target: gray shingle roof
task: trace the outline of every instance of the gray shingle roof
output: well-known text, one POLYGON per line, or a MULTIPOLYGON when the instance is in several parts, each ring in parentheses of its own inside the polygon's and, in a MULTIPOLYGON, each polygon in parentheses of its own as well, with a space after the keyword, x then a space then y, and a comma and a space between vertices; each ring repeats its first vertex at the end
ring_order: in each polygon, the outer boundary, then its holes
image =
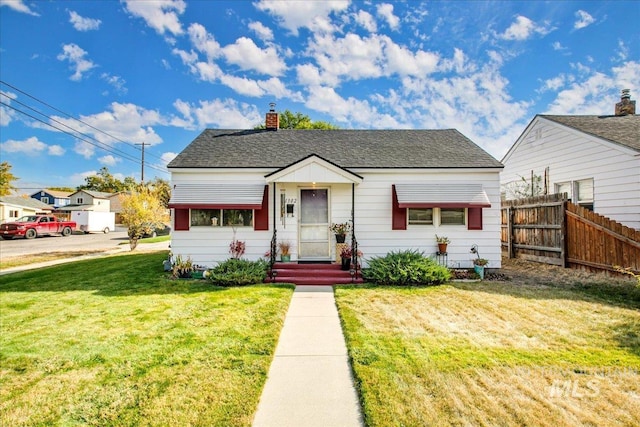
POLYGON ((247 168, 257 167, 282 168, 312 154, 315 154, 343 168, 502 168, 501 163, 456 130, 328 130, 222 130, 206 129, 167 166, 171 168, 247 168))
POLYGON ((545 118, 570 127, 591 135, 640 151, 640 115, 614 116, 604 116, 586 115, 582 116, 546 115, 540 115, 545 118))
POLYGON ((34 209, 45 210, 50 211, 54 208, 52 206, 30 197, 14 196, 4 196, 0 198, 0 202, 29 208, 34 209))

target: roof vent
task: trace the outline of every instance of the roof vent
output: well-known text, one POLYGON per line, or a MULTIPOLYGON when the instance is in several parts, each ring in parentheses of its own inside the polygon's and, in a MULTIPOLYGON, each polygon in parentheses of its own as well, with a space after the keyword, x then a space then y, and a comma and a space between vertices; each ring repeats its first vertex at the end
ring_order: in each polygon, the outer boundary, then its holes
POLYGON ((275 110, 275 103, 271 102, 269 105, 270 110, 266 113, 265 128, 268 130, 278 130, 279 128, 279 116, 277 112, 275 110))
POLYGON ((635 107, 636 101, 630 99, 630 89, 623 89, 621 93, 621 101, 615 105, 615 116, 635 115, 635 107))

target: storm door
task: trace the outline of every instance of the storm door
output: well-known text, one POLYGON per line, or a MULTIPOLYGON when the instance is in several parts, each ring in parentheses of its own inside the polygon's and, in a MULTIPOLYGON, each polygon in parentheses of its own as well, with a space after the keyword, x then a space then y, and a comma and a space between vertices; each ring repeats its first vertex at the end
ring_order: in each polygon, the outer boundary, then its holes
POLYGON ((326 260, 330 258, 329 231, 329 222, 328 189, 300 189, 299 249, 299 258, 305 260, 326 260))

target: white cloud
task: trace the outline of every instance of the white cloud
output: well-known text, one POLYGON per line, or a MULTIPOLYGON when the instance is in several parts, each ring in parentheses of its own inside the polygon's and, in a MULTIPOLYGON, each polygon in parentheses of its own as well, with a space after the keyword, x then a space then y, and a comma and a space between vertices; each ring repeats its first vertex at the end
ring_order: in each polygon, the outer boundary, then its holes
POLYGON ((103 73, 100 77, 104 80, 110 85, 114 87, 118 94, 126 94, 129 90, 125 87, 126 81, 122 77, 118 76, 111 75, 107 73, 103 73))
POLYGON ((4 151, 10 153, 21 153, 30 156, 32 156, 44 151, 48 148, 47 144, 41 141, 36 137, 30 137, 24 140, 15 140, 11 139, 4 142, 0 144, 0 148, 4 151))
POLYGON ((189 26, 188 31, 189 37, 196 50, 206 55, 209 60, 216 58, 220 55, 220 45, 211 34, 206 31, 205 27, 197 23, 195 23, 189 26))
POLYGON ((160 155, 161 159, 162 165, 166 166, 169 163, 176 157, 177 157, 178 153, 170 152, 166 152, 160 155))
MULTIPOLYGON (((607 114, 613 114, 615 101, 606 95, 615 93, 617 88, 615 79, 600 72, 592 72, 585 78, 581 78, 572 83, 568 88, 559 92, 554 100, 549 106, 546 114, 561 114, 565 115, 578 114, 594 114, 598 115, 607 114)), ((640 78, 640 75, 636 75, 635 78, 640 78)))
POLYGON ((349 5, 349 0, 315 1, 278 1, 260 0, 254 3, 255 7, 274 16, 281 26, 291 31, 291 33, 297 36, 299 28, 307 28, 313 32, 332 32, 336 29, 329 19, 330 14, 341 12, 347 9, 349 5))
POLYGON ((595 20, 590 14, 582 10, 578 10, 575 14, 575 15, 577 19, 575 23, 574 24, 574 29, 581 29, 586 27, 592 24, 595 20))
POLYGON ((232 99, 217 99, 209 101, 199 101, 197 105, 183 101, 179 99, 174 102, 174 106, 180 113, 183 117, 172 120, 172 125, 187 124, 191 124, 194 128, 201 129, 209 127, 213 127, 225 129, 250 129, 262 122, 262 115, 255 106, 248 104, 238 102, 232 99))
POLYGON ((40 16, 38 13, 34 12, 25 4, 23 0, 0 0, 0 7, 6 6, 18 12, 25 13, 34 16, 40 16))
POLYGON ((392 4, 385 3, 377 5, 377 14, 384 19, 392 30, 396 30, 399 26, 400 21, 398 17, 393 14, 393 10, 394 8, 392 4))
MULTIPOLYGON (((8 126, 15 118, 17 114, 16 111, 11 108, 4 105, 0 105, 0 126, 8 126)), ((5 104, 11 105, 11 100, 16 98, 17 96, 16 94, 9 92, 0 91, 0 100, 5 104)))
POLYGON ((82 32, 88 31, 95 30, 99 29, 102 20, 83 17, 74 11, 69 11, 70 17, 69 23, 72 23, 75 29, 82 32))
POLYGON ((363 10, 359 10, 355 16, 355 21, 361 26, 369 32, 373 33, 377 31, 377 25, 374 17, 369 13, 363 10))
POLYGON ((513 23, 507 28, 503 34, 499 35, 500 38, 507 40, 525 40, 531 37, 535 33, 543 35, 547 34, 553 29, 546 26, 538 25, 527 17, 520 15, 518 15, 513 23))
POLYGON ((123 160, 112 155, 106 155, 101 157, 97 159, 99 163, 100 163, 107 166, 114 166, 122 161, 123 160))
POLYGON ((286 65, 283 60, 279 58, 277 51, 274 47, 268 47, 265 49, 261 49, 250 39, 246 37, 239 37, 234 44, 228 45, 221 49, 227 62, 238 66, 244 70, 250 70, 272 76, 281 76, 286 69, 286 65))
POLYGON ((183 14, 186 8, 186 3, 182 0, 160 0, 150 1, 126 0, 125 2, 127 11, 133 15, 143 18, 149 27, 154 29, 157 33, 162 35, 168 32, 174 35, 181 35, 183 32, 182 26, 179 20, 179 15, 183 14))
POLYGON ((249 23, 248 27, 253 31, 259 36, 261 40, 265 41, 269 41, 273 40, 274 36, 273 31, 269 28, 264 25, 261 22, 255 21, 249 23))
POLYGON ((69 78, 74 81, 78 81, 82 79, 84 73, 90 70, 96 66, 93 62, 84 58, 88 53, 74 43, 63 45, 63 51, 56 58, 61 61, 68 60, 74 70, 74 74, 69 78))
POLYGON ((64 148, 59 145, 50 145, 48 148, 48 154, 54 156, 63 156, 66 151, 64 148))
POLYGON ((553 50, 558 51, 566 50, 567 48, 563 46, 562 45, 559 41, 555 41, 557 42, 553 42, 552 45, 553 50))

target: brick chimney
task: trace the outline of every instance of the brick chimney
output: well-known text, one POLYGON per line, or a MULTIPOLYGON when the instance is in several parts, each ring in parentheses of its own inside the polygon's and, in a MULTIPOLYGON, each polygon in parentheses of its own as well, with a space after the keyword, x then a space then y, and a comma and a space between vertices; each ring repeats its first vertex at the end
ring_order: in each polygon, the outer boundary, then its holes
POLYGON ((615 116, 635 115, 636 110, 635 107, 636 101, 630 99, 630 89, 623 89, 621 95, 621 101, 615 105, 615 116))
POLYGON ((279 129, 279 116, 275 109, 276 104, 272 102, 269 104, 270 108, 269 112, 266 113, 266 117, 265 126, 266 130, 273 130, 275 131, 279 129))

